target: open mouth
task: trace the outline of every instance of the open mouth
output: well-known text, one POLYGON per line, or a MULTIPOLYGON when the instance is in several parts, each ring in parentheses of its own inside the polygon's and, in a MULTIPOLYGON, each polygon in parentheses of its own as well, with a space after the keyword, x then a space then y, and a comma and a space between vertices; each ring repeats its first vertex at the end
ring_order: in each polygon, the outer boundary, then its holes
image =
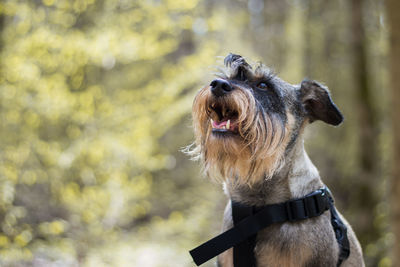
POLYGON ((232 133, 237 134, 238 132, 238 124, 237 120, 238 116, 238 112, 235 110, 228 107, 228 105, 220 103, 214 103, 210 105, 210 110, 212 111, 210 115, 211 119, 212 132, 217 134, 224 133, 232 133))

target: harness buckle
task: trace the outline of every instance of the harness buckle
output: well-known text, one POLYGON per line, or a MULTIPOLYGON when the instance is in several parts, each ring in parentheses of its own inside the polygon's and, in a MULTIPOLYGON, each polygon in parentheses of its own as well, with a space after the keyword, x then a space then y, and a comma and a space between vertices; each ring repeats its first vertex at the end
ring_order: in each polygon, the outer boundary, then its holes
POLYGON ((289 222, 293 222, 295 219, 293 215, 291 201, 287 201, 289 202, 285 202, 284 204, 286 212, 288 219, 289 222))
POLYGON ((321 214, 321 210, 322 210, 321 208, 319 195, 313 195, 313 197, 316 209, 316 213, 317 215, 321 214))

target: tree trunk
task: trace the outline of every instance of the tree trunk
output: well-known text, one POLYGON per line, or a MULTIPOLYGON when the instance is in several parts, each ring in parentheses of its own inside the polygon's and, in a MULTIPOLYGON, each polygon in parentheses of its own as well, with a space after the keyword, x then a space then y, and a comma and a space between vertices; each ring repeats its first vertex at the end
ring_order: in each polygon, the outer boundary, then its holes
POLYGON ((360 168, 359 179, 359 183, 356 190, 359 202, 359 215, 363 220, 359 230, 361 242, 364 244, 375 243, 380 235, 379 230, 373 223, 374 219, 371 219, 371 209, 374 209, 378 203, 380 198, 377 188, 380 182, 379 173, 378 124, 377 114, 371 94, 371 87, 368 80, 367 57, 365 31, 363 21, 363 10, 364 0, 351 0, 351 29, 352 39, 351 50, 353 57, 353 76, 356 95, 357 99, 357 108, 359 128, 359 164, 360 168))
POLYGON ((360 161, 362 170, 369 172, 376 170, 377 160, 376 136, 375 127, 376 122, 373 102, 371 96, 371 89, 368 83, 367 59, 365 42, 365 32, 362 18, 363 0, 352 0, 352 35, 353 71, 357 95, 359 103, 360 137, 361 146, 360 155, 360 161))
POLYGON ((393 139, 393 164, 391 184, 391 207, 392 229, 395 236, 395 240, 392 253, 393 257, 393 266, 400 266, 400 15, 400 1, 396 0, 388 0, 386 4, 388 20, 388 24, 390 28, 390 42, 389 53, 390 65, 389 69, 392 100, 391 107, 393 139))
POLYGON ((304 0, 304 4, 306 7, 306 14, 304 30, 304 43, 305 41, 303 56, 303 67, 305 76, 311 78, 315 77, 314 73, 316 69, 314 59, 315 61, 314 51, 315 47, 314 43, 315 43, 312 25, 315 23, 318 23, 318 19, 320 18, 321 10, 315 7, 320 4, 319 1, 311 0, 304 0))

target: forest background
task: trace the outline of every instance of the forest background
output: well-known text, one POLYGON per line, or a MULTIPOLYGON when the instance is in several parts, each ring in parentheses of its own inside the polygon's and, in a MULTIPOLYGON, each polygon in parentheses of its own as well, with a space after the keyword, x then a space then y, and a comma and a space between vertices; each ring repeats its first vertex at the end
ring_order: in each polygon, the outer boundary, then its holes
POLYGON ((198 163, 192 162, 180 150, 193 141, 190 114, 192 101, 197 90, 210 82, 216 69, 222 66, 222 58, 230 52, 241 54, 254 62, 262 61, 289 83, 298 83, 305 77, 323 82, 330 88, 333 98, 345 116, 344 124, 335 128, 316 121, 306 132, 306 148, 324 180, 334 193, 338 207, 353 226, 361 242, 367 266, 399 266, 400 249, 396 250, 396 233, 400 234, 400 199, 399 140, 400 103, 400 88, 395 99, 390 85, 400 77, 391 55, 399 55, 399 39, 391 38, 391 32, 399 32, 400 5, 395 1, 371 0, 248 0, 146 0, 140 1, 118 0, 40 0, 29 1, 3 0, 0 6, 0 266, 194 266, 187 251, 219 232, 225 200, 221 186, 203 178, 198 163))

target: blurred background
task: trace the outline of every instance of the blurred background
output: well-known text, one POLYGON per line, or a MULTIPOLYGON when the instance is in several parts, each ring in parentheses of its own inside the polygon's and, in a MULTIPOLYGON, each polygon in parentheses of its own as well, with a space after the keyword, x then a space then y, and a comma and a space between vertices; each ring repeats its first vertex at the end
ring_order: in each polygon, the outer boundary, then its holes
POLYGON ((318 122, 311 124, 306 132, 306 148, 324 180, 334 193, 338 207, 352 225, 361 241, 367 266, 389 267, 396 264, 389 252, 395 241, 390 226, 389 190, 392 161, 389 72, 389 29, 384 0, 219 0, 32 0, 28 1, 2 0, 0 7, 0 266, 195 266, 187 251, 219 233, 226 198, 222 192, 222 187, 202 177, 198 164, 179 151, 193 141, 190 113, 192 101, 197 90, 211 81, 224 56, 231 52, 240 54, 254 62, 262 61, 288 82, 298 83, 305 77, 321 81, 330 88, 333 98, 345 116, 345 122, 336 128, 318 122))

